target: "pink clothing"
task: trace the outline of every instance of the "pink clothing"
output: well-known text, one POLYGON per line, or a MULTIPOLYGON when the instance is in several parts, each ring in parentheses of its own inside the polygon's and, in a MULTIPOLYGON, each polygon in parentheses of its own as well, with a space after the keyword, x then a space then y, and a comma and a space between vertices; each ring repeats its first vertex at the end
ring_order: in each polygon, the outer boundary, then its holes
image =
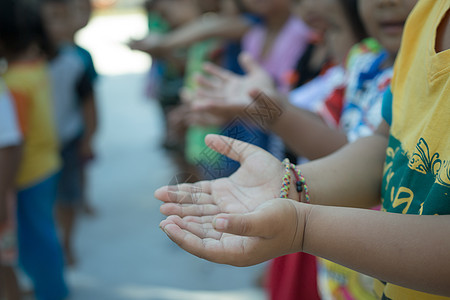
POLYGON ((289 74, 293 71, 304 52, 312 35, 312 33, 308 26, 299 18, 291 16, 287 21, 282 29, 279 33, 270 51, 266 57, 262 57, 262 51, 264 47, 267 31, 265 25, 256 25, 243 37, 242 44, 243 51, 247 52, 261 64, 263 68, 271 74, 277 85, 279 91, 287 94, 290 89, 289 74))

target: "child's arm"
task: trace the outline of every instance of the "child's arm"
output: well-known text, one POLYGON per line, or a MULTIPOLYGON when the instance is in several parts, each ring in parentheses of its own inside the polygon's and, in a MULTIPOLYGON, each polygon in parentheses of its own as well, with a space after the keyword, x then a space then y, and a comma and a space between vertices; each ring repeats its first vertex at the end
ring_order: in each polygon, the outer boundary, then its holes
POLYGON ((305 231, 302 251, 328 259, 383 281, 425 292, 450 296, 450 239, 450 216, 424 216, 395 214, 368 210, 319 206, 311 206, 305 226, 305 231))
POLYGON ((80 152, 82 159, 86 161, 92 159, 94 156, 92 148, 92 141, 97 128, 97 112, 95 94, 95 79, 97 75, 92 61, 91 59, 89 68, 87 66, 76 85, 76 91, 80 101, 81 113, 83 118, 84 130, 82 138, 80 152))
POLYGON ((348 142, 346 135, 339 130, 331 128, 316 114, 293 106, 278 93, 266 71, 248 55, 240 55, 240 63, 246 72, 246 76, 239 76, 219 67, 206 63, 204 69, 206 75, 200 75, 196 78, 201 87, 193 104, 193 110, 202 116, 205 112, 231 119, 237 115, 249 121, 256 121, 260 127, 271 130, 283 139, 286 144, 299 156, 303 156, 311 160, 325 156, 332 153, 343 146, 348 142))
POLYGON ((146 52, 153 56, 160 58, 165 56, 167 52, 170 52, 175 49, 188 47, 194 43, 200 41, 210 38, 240 39, 250 27, 250 23, 246 21, 244 17, 235 16, 215 16, 217 17, 204 18, 200 18, 157 39, 155 39, 150 36, 139 41, 133 41, 129 44, 132 49, 146 52))
POLYGON ((83 137, 82 144, 82 148, 81 150, 83 158, 87 160, 93 158, 92 141, 96 131, 97 127, 97 112, 95 98, 95 94, 93 90, 84 97, 82 108, 84 121, 85 125, 85 131, 83 137))
MULTIPOLYGON (((227 207, 233 197, 243 197, 247 194, 243 188, 217 198, 214 192, 215 186, 213 181, 210 185, 202 182, 203 192, 193 197, 188 194, 186 186, 165 195, 160 189, 155 195, 167 202, 182 202, 181 219, 173 206, 168 212, 162 205, 162 212, 172 215, 161 223, 161 227, 173 241, 188 252, 211 261, 241 266, 253 265, 284 254, 302 251, 323 257, 385 281, 426 292, 450 295, 448 280, 450 276, 450 220, 449 216, 422 216, 385 213, 362 209, 309 205, 285 199, 262 200, 258 206, 250 206, 248 210, 239 211, 237 206, 227 207)), ((311 202, 315 204, 373 206, 379 198, 382 167, 387 140, 381 129, 377 135, 362 139, 345 147, 332 156, 301 166, 310 188, 311 202)), ((243 153, 244 162, 257 154, 249 152, 248 148, 238 151, 240 143, 236 142, 229 147, 214 137, 213 148, 236 157, 243 153)), ((222 189, 234 182, 232 181, 217 187, 222 189)), ((260 189, 270 193, 265 184, 260 189)), ((255 172, 252 177, 262 176, 255 172)), ((271 168, 265 168, 270 175, 271 168)), ((279 177, 278 171, 274 177, 279 177)), ((259 189, 252 187, 255 192, 259 189)))
POLYGON ((10 147, 0 148, 0 208, 0 226, 6 221, 7 215, 7 210, 6 203, 7 193, 11 192, 15 190, 15 183, 16 175, 19 166, 21 154, 21 146, 14 146, 10 147))
POLYGON ((283 109, 282 114, 273 124, 270 128, 273 132, 280 136, 290 149, 300 156, 306 157, 310 160, 321 158, 332 153, 348 143, 346 135, 341 131, 330 127, 315 113, 301 109, 290 104, 287 104, 283 109))
POLYGON ((173 216, 162 222, 161 226, 173 241, 190 253, 212 261, 239 266, 249 266, 285 254, 302 251, 325 258, 383 281, 429 293, 450 296, 450 241, 448 237, 450 233, 450 216, 425 216, 394 214, 362 209, 309 205, 282 199, 277 199, 265 203, 251 213, 241 214, 222 214, 215 217, 205 217, 201 220, 186 218, 182 220, 173 216), (198 227, 211 228, 211 231, 201 231, 198 227), (219 232, 226 232, 226 234, 214 233, 213 228, 219 232))
POLYGON ((164 49, 170 49, 186 47, 196 42, 210 38, 218 37, 219 38, 238 40, 247 32, 250 27, 250 23, 243 17, 239 16, 224 16, 218 15, 218 16, 206 18, 201 18, 181 28, 174 31, 165 37, 161 42, 164 49))

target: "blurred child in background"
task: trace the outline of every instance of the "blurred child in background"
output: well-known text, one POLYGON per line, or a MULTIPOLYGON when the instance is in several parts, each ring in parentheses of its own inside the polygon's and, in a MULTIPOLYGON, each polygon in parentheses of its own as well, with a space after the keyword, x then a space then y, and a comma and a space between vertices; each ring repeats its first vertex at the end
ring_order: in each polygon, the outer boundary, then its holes
MULTIPOLYGON (((290 0, 276 1, 269 0, 265 1, 242 0, 238 2, 246 12, 253 14, 262 20, 261 22, 254 24, 250 30, 246 33, 242 40, 242 51, 248 53, 251 58, 260 64, 264 70, 269 73, 278 91, 287 94, 290 90, 292 86, 290 75, 296 68, 313 36, 313 32, 305 22, 292 12, 296 3, 290 0)), ((280 140, 273 135, 269 135, 259 128, 253 128, 252 130, 259 140, 256 144, 268 150, 276 156, 283 156, 284 150, 284 146, 280 140)), ((237 138, 235 135, 230 137, 237 138)))
POLYGON ((93 148, 93 141, 98 123, 98 116, 96 106, 96 93, 95 88, 97 84, 98 75, 91 55, 89 51, 79 45, 75 39, 75 34, 88 25, 92 14, 92 5, 91 0, 73 0, 68 3, 71 10, 70 19, 71 23, 69 33, 70 42, 74 45, 77 52, 80 56, 84 64, 85 70, 81 81, 78 86, 80 98, 84 99, 82 107, 84 120, 85 123, 82 142, 81 153, 83 159, 82 182, 82 207, 84 212, 89 215, 95 215, 95 209, 92 205, 89 197, 86 192, 87 188, 86 183, 86 164, 94 158, 95 154, 93 148))
MULTIPOLYGON (((180 104, 179 92, 183 85, 183 76, 185 64, 185 50, 170 48, 165 51, 149 52, 152 56, 152 64, 149 72, 146 90, 147 96, 151 99, 156 99, 160 104, 164 115, 165 127, 165 136, 161 146, 168 150, 177 150, 182 151, 182 144, 177 137, 176 128, 173 123, 168 121, 169 114, 174 108, 180 104)), ((178 21, 171 19, 170 4, 161 0, 149 0, 145 2, 145 8, 147 12, 149 33, 145 40, 145 44, 153 47, 173 31, 179 29, 180 25, 178 21)), ((144 41, 133 41, 129 44, 132 49, 140 49, 144 41)))
POLYGON ((84 13, 71 14, 76 0, 42 0, 42 11, 45 27, 54 51, 50 61, 51 84, 52 88, 54 112, 57 128, 63 166, 60 177, 58 193, 58 220, 61 227, 62 241, 67 263, 72 266, 75 262, 72 243, 77 213, 83 204, 84 192, 84 163, 93 157, 92 145, 91 145, 96 125, 96 112, 93 86, 96 74, 92 62, 88 53, 80 48, 75 46, 73 42, 73 36, 79 27, 86 24, 84 13))
POLYGON ((18 189, 17 198, 17 210, 19 257, 20 264, 33 282, 36 298, 40 300, 55 299, 62 300, 69 294, 63 275, 64 266, 62 250, 58 239, 53 216, 58 181, 57 176, 60 164, 57 139, 55 130, 48 71, 44 53, 50 52, 42 24, 39 9, 33 2, 18 0, 1 0, 0 17, 2 24, 0 28, 0 42, 2 46, 2 54, 9 64, 4 76, 5 82, 13 97, 18 113, 18 118, 24 143, 23 154, 16 183, 18 189))

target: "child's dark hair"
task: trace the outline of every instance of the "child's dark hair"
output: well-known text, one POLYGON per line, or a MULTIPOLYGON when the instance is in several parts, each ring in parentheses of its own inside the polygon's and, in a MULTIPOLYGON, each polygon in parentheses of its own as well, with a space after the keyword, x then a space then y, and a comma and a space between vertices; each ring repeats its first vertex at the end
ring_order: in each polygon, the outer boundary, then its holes
POLYGON ((46 54, 50 49, 48 39, 44 30, 38 3, 32 0, 0 0, 0 55, 5 57, 8 59, 12 59, 24 53, 31 45, 36 44, 46 54))
POLYGON ((339 0, 340 4, 342 7, 350 23, 355 35, 358 39, 358 41, 360 41, 368 37, 365 27, 360 17, 358 9, 358 0, 339 0))

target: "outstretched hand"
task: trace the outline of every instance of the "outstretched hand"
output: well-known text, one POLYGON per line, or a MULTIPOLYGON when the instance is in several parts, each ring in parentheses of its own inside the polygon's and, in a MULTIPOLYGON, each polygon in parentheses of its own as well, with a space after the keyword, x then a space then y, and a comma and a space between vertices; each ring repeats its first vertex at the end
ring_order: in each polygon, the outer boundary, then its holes
POLYGON ((222 212, 231 213, 243 213, 250 212, 265 201, 279 197, 282 178, 284 174, 284 167, 281 162, 263 149, 247 143, 223 136, 215 135, 208 135, 205 140, 207 146, 221 154, 225 155, 241 164, 240 168, 229 177, 208 181, 203 181, 196 183, 162 187, 155 192, 155 197, 164 202, 160 210, 164 215, 197 216, 214 215, 222 212))
POLYGON ((201 217, 189 216, 182 218, 176 215, 170 216, 161 222, 160 226, 169 238, 189 253, 213 262, 238 266, 251 266, 273 258, 302 250, 302 242, 306 220, 307 210, 300 209, 300 204, 288 199, 275 199, 269 200, 246 213, 232 214, 219 214, 215 216, 205 216, 201 217))
MULTIPOLYGON (((241 163, 241 167, 231 177, 215 180, 160 188, 155 193, 156 198, 164 202, 160 209, 162 213, 168 216, 160 225, 170 238, 188 252, 215 262, 237 265, 251 265, 294 250, 302 233, 296 229, 304 227, 299 226, 303 221, 299 220, 295 202, 291 200, 278 199, 281 185, 281 179, 284 174, 284 168, 281 162, 265 151, 255 146, 226 137, 215 135, 208 135, 205 141, 210 148, 241 163)), ((290 194, 291 198, 298 199, 298 194, 290 194)))
POLYGON ((154 57, 159 57, 163 56, 164 51, 168 51, 162 46, 163 36, 160 34, 150 34, 145 37, 141 39, 137 40, 138 39, 132 39, 127 42, 127 46, 132 50, 135 50, 145 52, 153 56, 154 57))
POLYGON ((277 92, 273 82, 270 76, 250 55, 244 53, 239 56, 240 63, 246 74, 241 76, 207 62, 203 67, 204 75, 197 75, 196 79, 199 86, 194 97, 196 101, 192 101, 192 111, 202 113, 209 113, 229 120, 238 115, 245 117, 245 111, 255 102, 254 97, 251 96, 251 92, 257 91, 261 92, 274 99, 277 92))

